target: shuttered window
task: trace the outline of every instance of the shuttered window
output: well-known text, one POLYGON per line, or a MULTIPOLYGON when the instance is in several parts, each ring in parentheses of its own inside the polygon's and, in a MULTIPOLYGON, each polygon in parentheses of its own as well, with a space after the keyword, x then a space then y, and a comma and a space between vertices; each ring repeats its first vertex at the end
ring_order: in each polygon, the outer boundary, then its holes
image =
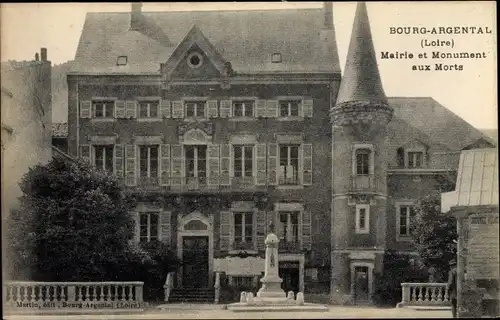
POLYGON ((94 164, 96 168, 100 170, 104 170, 109 172, 113 172, 113 159, 114 149, 113 145, 95 145, 94 148, 94 164))
POLYGON ((148 242, 158 240, 159 236, 159 213, 153 213, 147 212, 149 213, 139 213, 139 242, 148 242))
POLYGON ((137 118, 158 118, 159 112, 159 101, 143 101, 138 103, 139 112, 138 113, 139 117, 137 118))
POLYGON ((118 144, 114 147, 115 158, 114 156, 115 166, 114 165, 115 174, 116 176, 121 179, 123 176, 123 157, 124 159, 123 150, 123 146, 118 144))
POLYGON ((282 242, 297 244, 299 240, 299 221, 300 211, 293 211, 289 212, 279 211, 278 230, 278 236, 282 242))
POLYGON ((236 117, 253 117, 254 103, 253 101, 233 101, 233 116, 236 117))
POLYGON ((294 185, 299 184, 299 145, 279 145, 279 157, 280 161, 279 176, 279 184, 284 185, 294 185))
POLYGON ((114 116, 114 110, 115 102, 111 100, 109 101, 93 101, 92 105, 93 109, 93 117, 96 118, 113 118, 114 116))
POLYGON ((303 101, 299 100, 280 100, 279 103, 279 116, 284 117, 299 116, 299 109, 303 101))
POLYGON ((207 146, 193 146, 187 145, 189 146, 185 146, 185 163, 186 173, 187 177, 193 177, 204 178, 206 177, 207 169, 206 165, 207 163, 207 146))
POLYGON ((254 249, 253 242, 254 236, 254 223, 253 212, 235 212, 233 216, 234 220, 233 231, 234 238, 233 239, 233 249, 245 249, 250 250, 254 249))
POLYGON ((234 177, 253 177, 253 146, 237 145, 233 145, 234 165, 234 177))
POLYGON ((139 146, 139 169, 141 177, 158 177, 158 170, 159 146, 153 146, 147 145, 149 146, 139 146))
POLYGON ((206 103, 205 101, 191 101, 185 103, 185 113, 186 117, 205 117, 205 113, 206 103))

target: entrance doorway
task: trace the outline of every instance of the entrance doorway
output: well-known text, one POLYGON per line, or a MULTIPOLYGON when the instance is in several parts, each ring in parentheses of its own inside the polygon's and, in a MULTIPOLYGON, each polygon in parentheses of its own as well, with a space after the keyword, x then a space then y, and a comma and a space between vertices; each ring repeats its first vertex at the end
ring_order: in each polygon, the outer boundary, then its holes
POLYGON ((370 300, 369 283, 369 268, 365 266, 356 266, 354 272, 355 270, 354 279, 354 298, 356 302, 367 302, 370 300))
POLYGON ((283 280, 282 285, 282 289, 287 293, 292 290, 296 295, 300 289, 300 263, 297 261, 283 261, 279 263, 279 277, 283 280))
POLYGON ((182 286, 185 288, 205 288, 209 287, 209 240, 208 236, 184 236, 182 239, 182 260, 183 264, 182 281, 182 286))

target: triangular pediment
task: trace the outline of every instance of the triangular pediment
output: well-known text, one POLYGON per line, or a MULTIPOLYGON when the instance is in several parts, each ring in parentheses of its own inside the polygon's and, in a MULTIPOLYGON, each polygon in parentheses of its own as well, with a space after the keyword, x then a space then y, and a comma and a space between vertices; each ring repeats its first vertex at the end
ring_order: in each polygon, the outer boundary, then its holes
POLYGON ((195 24, 186 36, 176 48, 168 60, 164 65, 163 71, 168 78, 217 78, 227 73, 227 62, 195 24))

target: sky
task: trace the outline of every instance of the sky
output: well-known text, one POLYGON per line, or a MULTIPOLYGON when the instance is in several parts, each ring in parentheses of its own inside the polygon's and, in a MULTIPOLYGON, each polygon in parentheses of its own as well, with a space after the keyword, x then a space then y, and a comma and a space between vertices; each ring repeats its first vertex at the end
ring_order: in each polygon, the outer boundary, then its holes
MULTIPOLYGON (((368 2, 367 6, 377 58, 384 88, 387 96, 432 97, 449 109, 476 127, 488 129, 497 128, 496 6, 496 2, 463 1, 431 2, 368 2), (417 55, 426 51, 428 55, 437 50, 444 52, 484 52, 486 58, 468 60, 460 59, 452 59, 444 64, 463 65, 463 71, 413 71, 411 66, 430 64, 433 70, 436 60, 427 59, 419 60, 417 55), (406 26, 431 28, 465 26, 487 27, 494 31, 489 34, 425 35, 417 34, 403 35, 390 33, 391 27, 408 27, 406 26), (381 59, 382 52, 406 52, 414 54, 414 59, 381 59), (454 47, 420 48, 423 40, 430 41, 452 41, 454 47)), ((130 10, 130 3, 16 3, 14 4, 1 4, 1 61, 12 60, 31 60, 41 47, 48 48, 48 57, 55 65, 74 59, 80 35, 87 12, 126 12, 130 10)), ((225 10, 277 9, 322 7, 322 2, 295 2, 209 3, 195 2, 173 3, 148 3, 143 3, 143 11, 225 10)), ((334 23, 341 67, 343 72, 346 59, 356 4, 352 2, 333 3, 334 23)))

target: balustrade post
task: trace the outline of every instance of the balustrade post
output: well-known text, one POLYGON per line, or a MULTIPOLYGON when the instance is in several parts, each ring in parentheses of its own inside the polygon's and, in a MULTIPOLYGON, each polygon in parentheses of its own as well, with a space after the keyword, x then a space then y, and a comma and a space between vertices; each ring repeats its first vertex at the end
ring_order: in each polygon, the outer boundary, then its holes
POLYGON ((168 302, 170 293, 172 287, 173 273, 171 272, 170 271, 167 275, 165 283, 163 287, 164 287, 164 301, 167 302, 168 302))
POLYGON ((76 300, 76 290, 75 285, 70 284, 70 285, 67 286, 68 290, 68 301, 71 302, 75 302, 76 300))
POLYGON ((402 301, 397 304, 397 307, 400 308, 406 306, 410 301, 410 292, 411 288, 409 283, 403 283, 401 284, 402 290, 402 301))
POLYGON ((139 302, 143 302, 143 283, 139 284, 137 284, 135 288, 136 288, 136 301, 139 302))
POLYGON ((216 272, 215 285, 214 283, 215 293, 215 301, 214 299, 215 304, 217 304, 219 303, 220 295, 220 273, 218 272, 216 272))

